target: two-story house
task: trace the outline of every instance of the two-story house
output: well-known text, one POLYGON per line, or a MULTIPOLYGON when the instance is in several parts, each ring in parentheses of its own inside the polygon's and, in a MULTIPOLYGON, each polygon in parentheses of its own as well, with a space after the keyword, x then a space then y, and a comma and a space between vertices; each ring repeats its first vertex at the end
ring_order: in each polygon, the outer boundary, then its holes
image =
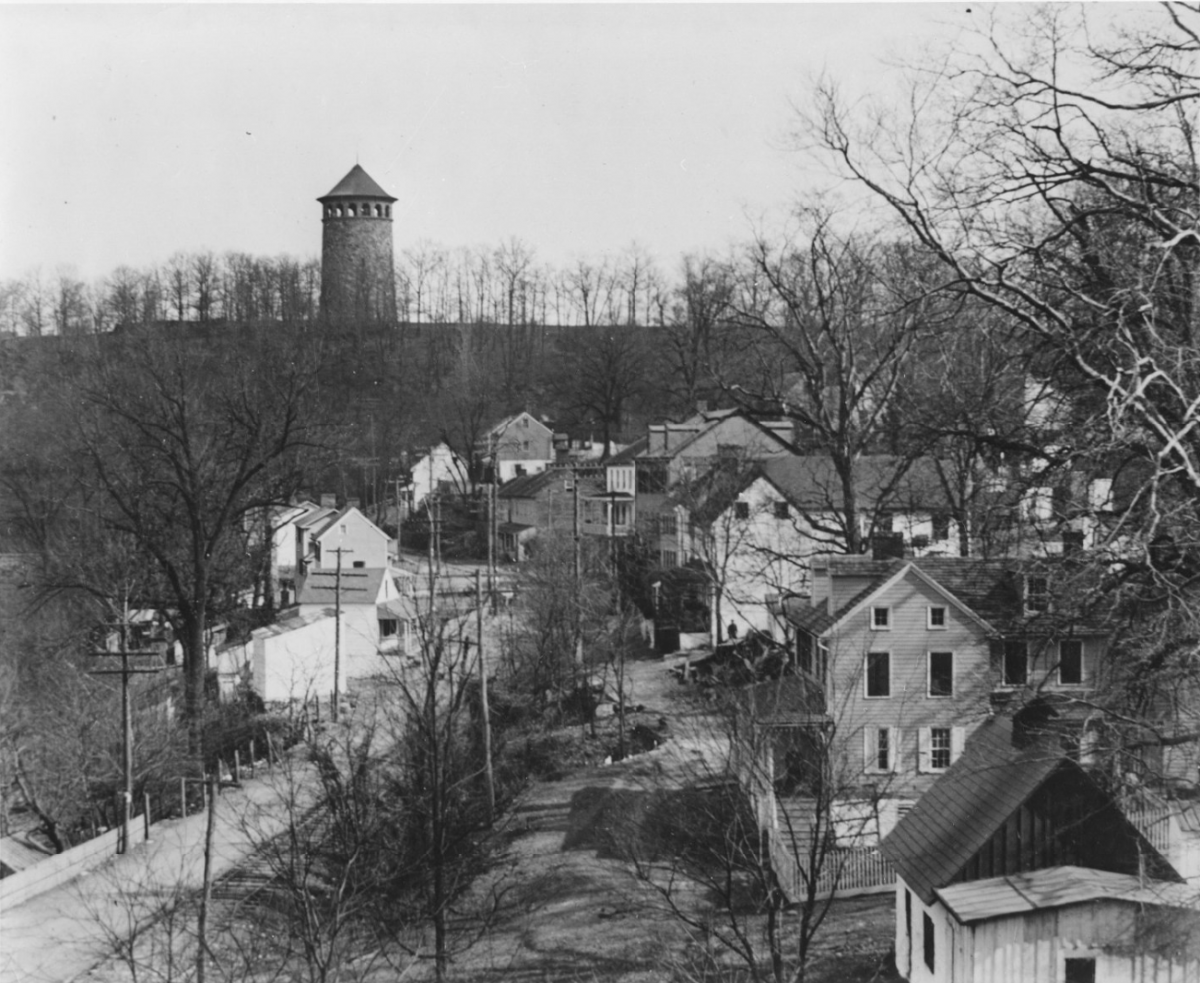
POLYGON ((537 474, 518 477, 497 490, 497 532, 501 554, 517 561, 526 559, 531 541, 541 533, 573 533, 578 509, 579 530, 582 536, 604 539, 629 537, 635 529, 635 458, 645 444, 642 440, 601 462, 595 462, 588 466, 556 467, 537 474))
POLYGON ((658 512, 656 526, 661 567, 694 562, 706 570, 711 580, 713 637, 720 639, 732 628, 740 635, 751 629, 774 634, 777 624, 773 611, 785 595, 809 596, 811 589, 809 566, 812 556, 846 546, 848 523, 855 523, 859 538, 878 528, 881 515, 887 514, 886 534, 921 555, 941 555, 955 550, 957 529, 924 460, 914 464, 901 479, 895 481, 893 458, 863 458, 858 467, 862 485, 857 497, 860 512, 849 517, 841 509, 840 483, 830 458, 822 456, 778 455, 759 461, 719 461, 699 479, 680 483, 658 512))
POLYGON ((502 420, 487 431, 480 440, 476 448, 478 459, 491 469, 497 482, 501 485, 517 477, 543 472, 555 462, 554 431, 528 412, 523 411, 502 420))
POLYGON ((1110 630, 1104 625, 1054 611, 1050 588, 1053 571, 1012 561, 929 557, 920 559, 881 561, 858 557, 831 556, 814 559, 812 601, 793 599, 782 606, 794 634, 797 669, 822 684, 835 736, 830 750, 832 766, 900 806, 919 798, 958 758, 967 736, 999 707, 1020 705, 1032 692, 1082 695, 1094 680, 1107 651, 1110 630))
POLYGON ((337 511, 320 509, 296 523, 297 553, 301 573, 323 569, 334 570, 340 562, 343 569, 384 569, 390 564, 390 540, 386 533, 368 519, 353 505, 337 511))

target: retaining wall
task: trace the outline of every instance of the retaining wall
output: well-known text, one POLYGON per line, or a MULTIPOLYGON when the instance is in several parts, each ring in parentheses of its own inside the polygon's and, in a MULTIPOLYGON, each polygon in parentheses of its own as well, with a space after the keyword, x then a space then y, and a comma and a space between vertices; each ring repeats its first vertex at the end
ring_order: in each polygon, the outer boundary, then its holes
MULTIPOLYGON (((0 881, 0 907, 7 908, 14 907, 37 895, 53 889, 103 862, 116 854, 121 835, 121 828, 115 828, 59 854, 54 855, 0 881)), ((144 818, 140 816, 130 821, 130 848, 146 841, 144 818)))

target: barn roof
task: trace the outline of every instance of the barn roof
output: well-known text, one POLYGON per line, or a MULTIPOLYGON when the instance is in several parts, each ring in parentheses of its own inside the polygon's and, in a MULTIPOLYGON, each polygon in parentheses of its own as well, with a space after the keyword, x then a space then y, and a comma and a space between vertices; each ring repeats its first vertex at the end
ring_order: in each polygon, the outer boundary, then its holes
POLYGON ((1074 866, 1061 866, 958 884, 934 890, 936 895, 961 924, 1087 902, 1108 901, 1193 908, 1195 903, 1195 888, 1185 884, 1142 879, 1137 876, 1074 866))
POLYGON ((334 198, 358 198, 363 197, 380 198, 390 202, 398 200, 384 191, 378 183, 374 181, 358 163, 338 182, 331 191, 317 200, 322 202, 334 198))
POLYGON ((1061 751, 1045 742, 1034 742, 1023 748, 1013 747, 1011 720, 998 717, 986 721, 972 734, 961 757, 942 775, 882 843, 881 849, 910 888, 928 904, 936 888, 947 885, 974 854, 982 848, 1007 819, 1062 763, 1061 751))
MULTIPOLYGON (((961 756, 921 798, 880 845, 900 877, 927 904, 933 900, 935 890, 948 885, 1023 803, 1060 769, 1070 770, 1091 784, 1077 764, 1064 754, 1059 737, 1050 731, 1029 734, 1025 740, 1014 742, 1012 719, 994 716, 975 729, 961 756)), ((1118 821, 1160 867, 1166 863, 1123 816, 1118 821)))

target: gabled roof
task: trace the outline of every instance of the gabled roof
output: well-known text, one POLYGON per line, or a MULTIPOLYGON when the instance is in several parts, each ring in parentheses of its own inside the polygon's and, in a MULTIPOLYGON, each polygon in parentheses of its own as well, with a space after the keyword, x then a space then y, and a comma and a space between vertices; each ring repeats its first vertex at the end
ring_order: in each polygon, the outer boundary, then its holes
MULTIPOLYGON (((351 604, 375 604, 379 595, 383 580, 389 571, 382 568, 354 568, 349 570, 343 569, 340 574, 340 592, 342 605, 351 604)), ((337 570, 311 570, 297 585, 296 603, 300 605, 322 604, 326 606, 335 605, 339 593, 337 589, 338 577, 337 570)))
MULTIPOLYGON (((899 478, 894 477, 903 459, 888 455, 872 455, 859 458, 855 465, 855 487, 861 502, 869 509, 881 504, 896 511, 936 511, 950 509, 950 504, 938 478, 935 461, 922 457, 911 463, 899 478)), ((800 509, 826 512, 839 509, 841 500, 841 480, 830 457, 823 455, 797 455, 765 459, 762 464, 763 473, 800 509)))
MULTIPOLYGON (((983 626, 998 634, 1051 634, 1066 628, 1076 635, 1103 634, 1110 630, 1095 616, 1069 618, 1059 625, 1053 611, 1047 614, 1025 614, 1022 575, 1027 571, 1045 572, 1046 559, 1034 562, 1011 559, 990 560, 962 557, 925 557, 913 559, 876 560, 864 555, 827 556, 825 560, 830 577, 869 577, 871 582, 837 610, 823 630, 827 630, 850 613, 907 567, 911 567, 928 583, 972 613, 983 626)), ((804 606, 797 604, 784 610, 790 621, 810 630, 798 619, 804 606)))
POLYGON ((379 535, 388 538, 386 533, 373 523, 354 506, 348 506, 328 517, 326 522, 312 534, 315 539, 319 539, 351 512, 357 513, 368 527, 379 535))
POLYGON ((496 493, 499 498, 535 498, 550 485, 555 482, 569 481, 571 477, 570 471, 561 469, 549 469, 543 472, 519 476, 502 485, 496 493))
POLYGON ((939 594, 952 605, 986 632, 992 632, 992 627, 974 610, 927 573, 914 561, 898 561, 898 567, 886 578, 873 584, 856 595, 837 612, 833 620, 834 624, 851 616, 876 595, 884 592, 909 575, 913 575, 939 594))
POLYGON ((338 510, 323 506, 319 506, 295 520, 295 525, 301 528, 310 528, 318 524, 338 510))
POLYGON ((794 454, 798 452, 796 447, 773 430, 765 426, 755 418, 741 411, 734 411, 710 419, 707 414, 703 415, 704 425, 695 433, 667 452, 667 456, 673 457, 700 440, 700 439, 725 422, 736 417, 741 419, 748 423, 780 448, 789 451, 794 454))
POLYGON ((398 200, 386 192, 374 181, 358 163, 338 182, 331 191, 316 200, 322 202, 335 198, 356 198, 367 197, 383 199, 389 202, 398 200))
POLYGON ((529 411, 522 411, 505 417, 485 432, 483 443, 489 437, 503 435, 515 422, 523 417, 527 417, 535 424, 552 435, 554 431, 529 411))
POLYGON ((964 924, 995 918, 1096 901, 1115 901, 1193 909, 1195 905, 1195 888, 1184 884, 1158 881, 1145 881, 1138 876, 1067 865, 962 883, 935 890, 935 894, 959 921, 964 924))
MULTIPOLYGON (((985 721, 971 736, 961 757, 950 767, 883 841, 881 848, 902 879, 927 904, 933 900, 935 889, 951 885, 964 867, 1018 809, 1055 773, 1067 769, 1091 784, 1081 768, 1064 754, 1054 734, 1041 735, 1017 747, 1013 739, 1013 722, 1010 718, 994 717, 985 721)), ((1165 863, 1138 831, 1122 818, 1130 844, 1137 841, 1145 854, 1165 863)))
POLYGON ((788 621, 812 635, 819 636, 829 629, 836 621, 829 612, 826 600, 813 605, 806 599, 798 597, 787 597, 782 604, 783 612, 788 621))
POLYGON ((644 452, 648 446, 649 442, 648 436, 643 436, 602 462, 606 466, 632 464, 636 458, 644 452))

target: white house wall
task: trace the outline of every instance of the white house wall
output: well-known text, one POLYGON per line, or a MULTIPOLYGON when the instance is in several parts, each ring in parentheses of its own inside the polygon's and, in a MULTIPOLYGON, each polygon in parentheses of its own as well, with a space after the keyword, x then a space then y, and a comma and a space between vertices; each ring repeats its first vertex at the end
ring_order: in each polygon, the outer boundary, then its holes
POLYGON ((341 548, 341 564, 343 570, 350 570, 358 563, 365 568, 378 569, 388 567, 388 537, 356 509, 351 509, 319 537, 321 556, 317 566, 325 570, 336 569, 337 555, 333 551, 341 548))
POLYGON ((456 489, 465 490, 468 485, 468 469, 464 462, 446 445, 443 443, 436 446, 419 461, 412 469, 412 502, 414 508, 420 508, 433 490, 446 483, 452 484, 456 489))
POLYGON ((921 746, 921 732, 929 728, 950 728, 957 752, 971 731, 986 717, 992 684, 989 644, 982 626, 919 577, 911 572, 841 622, 829 642, 827 698, 830 713, 838 722, 835 756, 844 776, 862 772, 865 781, 887 786, 887 795, 913 799, 928 789, 941 773, 929 770, 928 749, 921 746), (864 731, 891 727, 893 745, 898 751, 891 773, 877 773, 867 758, 864 731), (883 698, 866 696, 865 665, 868 652, 889 652, 890 695, 883 698), (953 696, 929 696, 929 652, 953 652, 953 696), (886 606, 890 613, 888 630, 871 629, 872 609, 886 606), (945 608, 945 628, 929 628, 929 607, 945 608))
MULTIPOLYGON (((282 633, 256 633, 251 644, 252 683, 256 692, 267 703, 295 701, 315 697, 328 700, 333 691, 335 659, 335 618, 324 617, 282 633)), ((340 669, 340 686, 344 689, 347 677, 347 666, 343 663, 340 669)))

